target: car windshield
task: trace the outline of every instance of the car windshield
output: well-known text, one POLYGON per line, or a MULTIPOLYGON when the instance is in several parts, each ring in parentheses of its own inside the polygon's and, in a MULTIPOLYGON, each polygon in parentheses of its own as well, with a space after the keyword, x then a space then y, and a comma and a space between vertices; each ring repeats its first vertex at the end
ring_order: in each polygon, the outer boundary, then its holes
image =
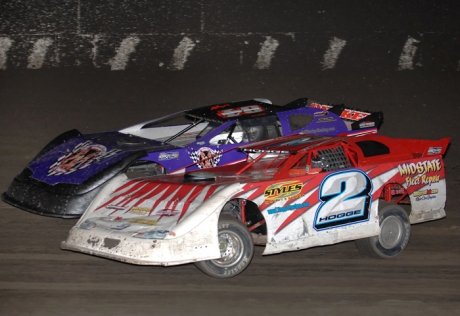
POLYGON ((207 134, 221 125, 220 123, 207 121, 203 119, 195 118, 186 115, 185 112, 180 112, 151 121, 135 128, 128 128, 122 131, 123 132, 145 138, 159 141, 181 147, 186 145, 207 134))

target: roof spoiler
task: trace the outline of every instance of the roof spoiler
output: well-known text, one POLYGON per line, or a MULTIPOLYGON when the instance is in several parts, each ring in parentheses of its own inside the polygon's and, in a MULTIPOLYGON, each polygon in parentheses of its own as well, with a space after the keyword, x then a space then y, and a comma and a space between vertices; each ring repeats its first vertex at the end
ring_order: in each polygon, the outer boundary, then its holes
POLYGON ((308 98, 300 98, 284 105, 284 107, 291 109, 307 106, 308 106, 308 98))
POLYGON ((426 147, 423 153, 423 157, 425 157, 433 155, 443 155, 446 153, 447 149, 449 146, 451 138, 441 138, 443 139, 433 141, 429 141, 431 142, 426 147))
POLYGON ((380 111, 374 112, 352 108, 347 107, 343 104, 336 105, 322 104, 313 101, 309 101, 306 106, 317 108, 324 110, 329 111, 336 114, 345 120, 351 122, 352 130, 357 130, 374 127, 379 128, 383 122, 383 112, 380 111))

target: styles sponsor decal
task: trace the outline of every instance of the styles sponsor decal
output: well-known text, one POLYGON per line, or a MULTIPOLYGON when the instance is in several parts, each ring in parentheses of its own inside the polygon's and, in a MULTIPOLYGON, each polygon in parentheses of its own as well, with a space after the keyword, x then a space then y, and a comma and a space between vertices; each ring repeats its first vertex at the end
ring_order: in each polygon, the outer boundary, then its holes
POLYGON ((264 196, 266 200, 265 203, 273 203, 277 201, 283 200, 299 196, 303 187, 303 183, 301 181, 297 181, 289 181, 277 183, 271 185, 266 188, 264 192, 264 196))

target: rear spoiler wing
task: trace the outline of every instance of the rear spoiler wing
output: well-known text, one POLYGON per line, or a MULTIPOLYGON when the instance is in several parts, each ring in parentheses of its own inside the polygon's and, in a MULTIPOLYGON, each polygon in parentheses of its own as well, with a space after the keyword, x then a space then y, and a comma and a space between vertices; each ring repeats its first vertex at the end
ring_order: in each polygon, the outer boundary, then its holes
POLYGON ((435 155, 439 155, 444 156, 450 143, 451 138, 443 138, 439 140, 433 140, 425 141, 425 148, 424 148, 422 153, 422 157, 425 157, 435 155))
POLYGON ((289 108, 296 108, 304 106, 308 107, 315 108, 331 112, 341 117, 351 128, 351 130, 359 130, 373 128, 379 128, 383 122, 383 112, 380 111, 376 112, 365 111, 347 107, 343 104, 337 105, 322 104, 317 102, 308 100, 308 98, 300 98, 289 103, 284 105, 284 107, 289 108))
POLYGON ((375 127, 375 128, 379 128, 383 122, 383 112, 379 111, 375 112, 365 111, 347 107, 343 104, 337 105, 332 105, 322 104, 312 101, 308 101, 306 106, 320 109, 334 113, 341 117, 342 119, 351 123, 352 130, 357 130, 375 127))

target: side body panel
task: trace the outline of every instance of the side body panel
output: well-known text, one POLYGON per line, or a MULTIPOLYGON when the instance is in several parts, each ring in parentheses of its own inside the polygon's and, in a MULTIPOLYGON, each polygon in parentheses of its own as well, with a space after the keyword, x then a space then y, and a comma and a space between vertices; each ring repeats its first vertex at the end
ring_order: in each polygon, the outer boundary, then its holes
POLYGON ((173 265, 202 260, 212 259, 220 257, 219 244, 217 236, 217 223, 220 212, 229 197, 241 189, 241 185, 237 183, 226 185, 205 185, 197 186, 173 183, 158 183, 145 181, 127 180, 124 175, 120 175, 105 187, 70 232, 68 238, 61 244, 61 248, 78 251, 136 264, 161 265, 173 265))
POLYGON ((265 219, 267 234, 267 241, 264 254, 271 254, 331 244, 378 235, 380 231, 378 211, 379 201, 388 187, 394 185, 402 188, 402 193, 409 196, 412 203, 410 221, 414 223, 445 217, 446 187, 444 165, 442 159, 443 150, 435 150, 433 154, 413 153, 402 156, 398 154, 384 158, 383 154, 366 158, 375 163, 349 168, 322 172, 317 169, 307 169, 312 173, 281 178, 270 176, 266 168, 246 170, 247 175, 238 176, 223 172, 229 168, 214 169, 215 173, 201 173, 211 175, 210 179, 193 180, 193 173, 187 177, 175 175, 127 180, 124 175, 120 175, 106 186, 96 198, 62 244, 62 248, 80 251, 136 264, 169 265, 216 258, 220 257, 217 229, 218 216, 228 201, 241 199, 255 203, 265 219))
POLYGON ((412 210, 410 214, 411 223, 415 223, 442 218, 445 214, 446 188, 444 167, 441 156, 414 159, 405 163, 389 163, 371 166, 360 169, 350 169, 304 176, 285 181, 273 181, 261 183, 250 183, 245 185, 242 192, 234 197, 250 200, 257 204, 266 221, 267 229, 267 243, 264 255, 307 248, 374 236, 379 234, 378 202, 384 187, 390 184, 399 184, 404 187, 412 203, 412 210))
MULTIPOLYGON (((248 143, 246 142, 217 144, 217 140, 223 131, 224 131, 237 123, 239 117, 231 117, 235 120, 229 120, 207 134, 193 141, 182 148, 174 148, 173 150, 157 152, 149 152, 148 156, 143 159, 155 162, 161 165, 170 173, 179 173, 225 165, 236 163, 242 161, 246 158, 245 154, 235 149, 237 147, 248 143)), ((337 115, 331 112, 326 111, 322 111, 316 108, 304 107, 275 113, 281 126, 281 135, 289 135, 302 132, 304 133, 317 134, 332 136, 347 132, 348 130, 346 123, 337 115), (289 117, 302 117, 303 114, 306 117, 302 127, 293 129, 289 121, 289 117)), ((151 128, 154 130, 158 128, 151 128)))

